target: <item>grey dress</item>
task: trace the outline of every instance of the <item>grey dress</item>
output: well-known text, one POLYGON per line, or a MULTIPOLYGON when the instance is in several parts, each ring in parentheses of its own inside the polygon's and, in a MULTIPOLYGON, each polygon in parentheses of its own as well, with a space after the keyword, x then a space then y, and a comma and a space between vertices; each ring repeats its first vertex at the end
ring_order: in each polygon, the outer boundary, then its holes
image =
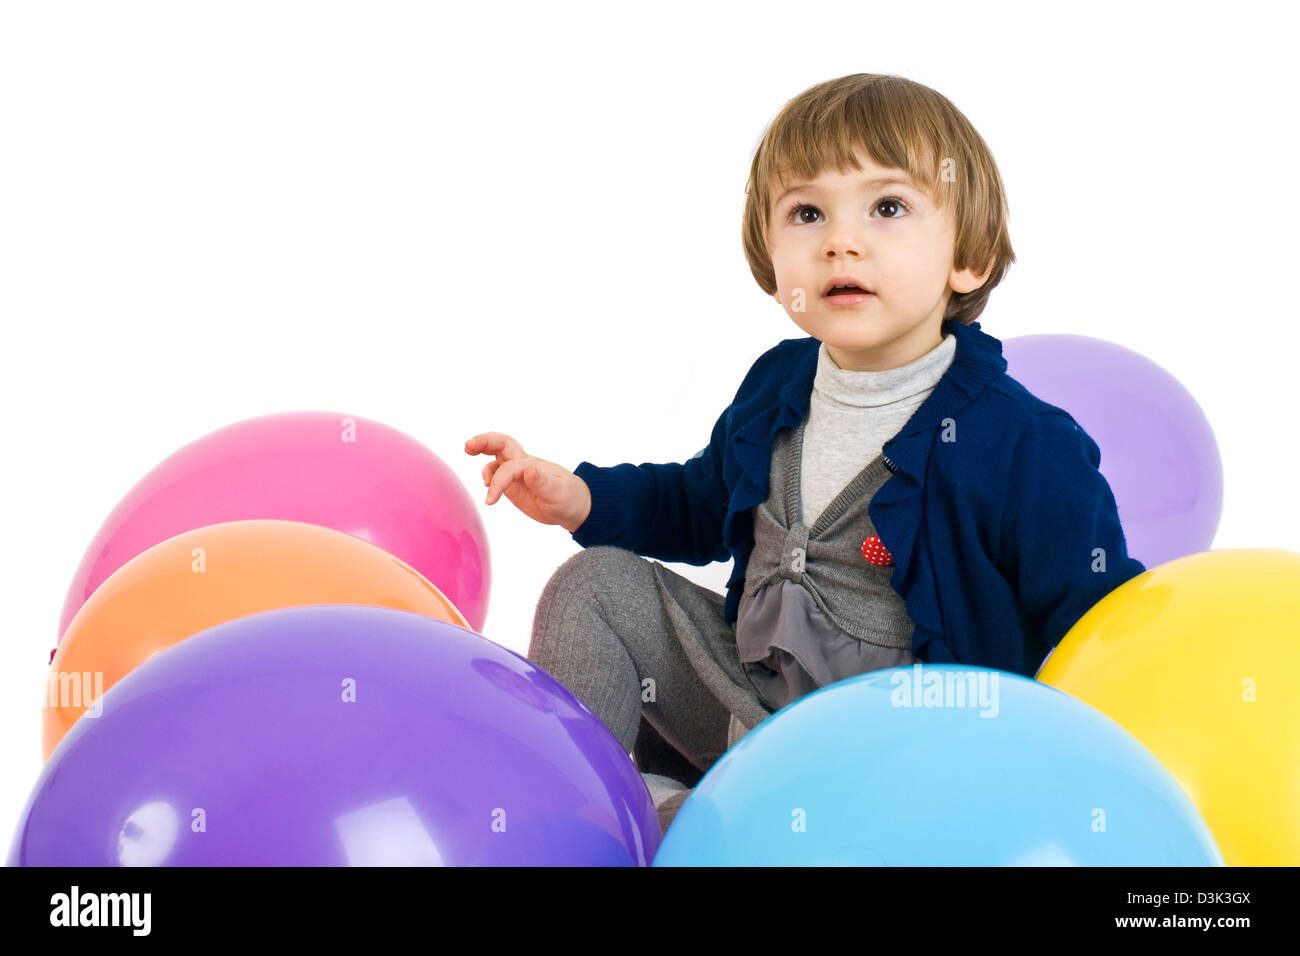
POLYGON ((804 423, 780 433, 773 446, 768 499, 754 509, 755 544, 748 563, 735 632, 739 656, 751 682, 767 705, 775 710, 819 688, 866 671, 914 663, 910 648, 913 626, 901 597, 889 585, 894 566, 874 564, 863 556, 863 543, 877 533, 867 513, 871 498, 891 475, 879 454, 840 491, 809 529, 802 521, 800 485, 804 423))

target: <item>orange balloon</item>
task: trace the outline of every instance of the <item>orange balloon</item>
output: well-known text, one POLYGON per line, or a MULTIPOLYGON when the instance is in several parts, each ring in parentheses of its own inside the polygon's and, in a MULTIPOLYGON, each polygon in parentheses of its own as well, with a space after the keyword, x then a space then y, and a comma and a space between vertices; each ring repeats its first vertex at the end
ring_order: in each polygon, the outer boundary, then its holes
POLYGON ((205 526, 168 539, 135 556, 106 579, 75 615, 53 657, 43 709, 43 746, 45 760, 84 711, 95 708, 98 697, 150 657, 195 634, 235 619, 265 611, 298 606, 343 604, 377 606, 411 611, 470 629, 467 621, 438 588, 405 562, 359 537, 314 524, 270 519, 236 521, 205 526))

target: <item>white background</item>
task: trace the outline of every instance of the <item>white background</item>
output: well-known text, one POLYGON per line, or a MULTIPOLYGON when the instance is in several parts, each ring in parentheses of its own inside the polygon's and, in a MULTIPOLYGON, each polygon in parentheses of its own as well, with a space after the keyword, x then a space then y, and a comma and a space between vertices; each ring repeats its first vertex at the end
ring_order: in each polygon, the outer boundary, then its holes
MULTIPOLYGON (((562 464, 682 461, 701 448, 753 359, 782 338, 804 335, 752 279, 739 244, 743 189, 756 141, 782 104, 812 84, 852 72, 898 73, 942 91, 990 144, 1008 190, 1016 262, 979 321, 999 339, 1040 332, 1087 334, 1121 343, 1160 362, 1196 395, 1216 431, 1225 467, 1225 507, 1215 547, 1300 547, 1293 416, 1297 244, 1295 23, 1281 4, 1213 4, 784 3, 615 5, 268 2, 41 2, 0 5, 0 314, 3 318, 3 605, 0 825, 3 850, 40 767, 39 705, 66 587, 98 525, 132 484, 175 449, 221 426, 256 415, 316 408, 370 417, 408 432, 448 461, 480 504, 491 543, 493 583, 485 635, 526 654, 536 599, 553 569, 578 549, 563 528, 533 524, 507 500, 483 507, 482 459, 464 455, 463 440, 487 429, 514 434, 529 452, 562 464)), ((731 565, 674 568, 721 592, 731 565)))

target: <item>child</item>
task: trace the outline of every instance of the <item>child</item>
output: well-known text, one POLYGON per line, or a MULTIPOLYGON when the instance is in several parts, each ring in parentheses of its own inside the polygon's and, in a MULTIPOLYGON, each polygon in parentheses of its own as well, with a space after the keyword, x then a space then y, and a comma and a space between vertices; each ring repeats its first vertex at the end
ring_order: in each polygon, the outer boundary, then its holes
POLYGON ((468 440, 466 453, 496 455, 483 471, 489 506, 503 494, 534 520, 563 526, 583 548, 551 577, 538 604, 528 657, 571 689, 634 755, 654 794, 664 828, 702 773, 747 730, 774 711, 817 688, 877 668, 923 662, 958 662, 1033 675, 1047 653, 1091 606, 1145 567, 1130 556, 1096 445, 1067 412, 1038 399, 1007 374, 999 340, 981 331, 976 319, 1012 261, 1002 182, 987 146, 965 117, 938 92, 897 76, 855 74, 816 85, 789 102, 770 124, 751 164, 742 236, 752 274, 807 337, 786 339, 759 357, 715 425, 709 445, 683 464, 578 465, 574 472, 526 453, 515 439, 492 431, 468 440), (647 558, 698 565, 734 558, 726 599, 647 558))

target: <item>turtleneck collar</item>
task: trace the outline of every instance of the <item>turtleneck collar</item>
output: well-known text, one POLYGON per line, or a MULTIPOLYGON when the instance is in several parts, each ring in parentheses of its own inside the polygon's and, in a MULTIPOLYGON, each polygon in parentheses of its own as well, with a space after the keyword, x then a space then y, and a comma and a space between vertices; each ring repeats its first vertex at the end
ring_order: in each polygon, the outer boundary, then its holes
POLYGON ((858 371, 841 369, 832 359, 824 342, 819 345, 813 391, 825 400, 852 407, 877 407, 903 401, 934 388, 954 359, 956 350, 956 336, 946 332, 941 343, 925 354, 905 365, 896 368, 878 371, 858 371))

